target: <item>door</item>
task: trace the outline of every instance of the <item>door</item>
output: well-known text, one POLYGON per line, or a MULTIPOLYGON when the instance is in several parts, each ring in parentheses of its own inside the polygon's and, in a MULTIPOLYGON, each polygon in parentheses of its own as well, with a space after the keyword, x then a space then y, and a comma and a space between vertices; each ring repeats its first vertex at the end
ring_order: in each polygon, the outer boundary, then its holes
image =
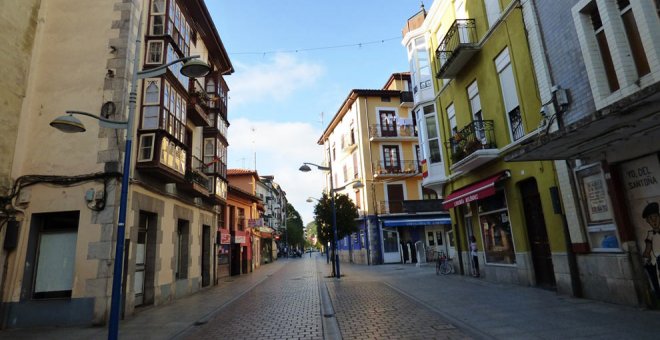
POLYGON ((383 244, 383 263, 401 263, 401 258, 399 246, 399 235, 397 229, 392 229, 382 228, 383 244))
POLYGON ((396 116, 394 111, 379 111, 380 118, 381 136, 386 137, 397 137, 396 126, 396 116))
POLYGON ((387 173, 400 173, 401 169, 399 153, 399 147, 395 145, 383 145, 383 154, 384 166, 387 173))
POLYGON ((155 261, 157 245, 156 243, 157 235, 157 215, 146 211, 140 211, 139 214, 138 228, 135 251, 135 270, 133 282, 134 286, 134 306, 149 305, 154 303, 155 290, 154 286, 155 278, 155 261))
POLYGON ((554 270, 546 227, 536 180, 533 178, 520 183, 520 189, 522 196, 522 201, 524 214, 531 251, 537 286, 545 288, 555 288, 556 284, 554 274, 554 270))
POLYGON ((202 269, 201 267, 202 277, 202 286, 205 287, 210 285, 210 255, 211 257, 210 250, 210 236, 211 232, 210 230, 210 226, 206 225, 203 225, 202 246, 202 257, 201 261, 202 269))
POLYGON ((395 213, 403 213, 403 203, 404 199, 403 186, 402 184, 388 184, 387 187, 387 195, 389 212, 390 214, 395 213))

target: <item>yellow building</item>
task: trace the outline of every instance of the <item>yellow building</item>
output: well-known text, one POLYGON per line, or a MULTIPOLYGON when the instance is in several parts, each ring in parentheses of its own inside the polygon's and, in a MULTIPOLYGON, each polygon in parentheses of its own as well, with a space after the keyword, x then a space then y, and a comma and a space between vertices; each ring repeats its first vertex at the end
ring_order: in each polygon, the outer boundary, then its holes
POLYGON ((416 123, 411 111, 410 75, 406 73, 394 73, 381 89, 353 89, 332 119, 318 142, 325 147, 326 163, 329 156, 333 175, 333 186, 338 192, 347 194, 356 204, 360 212, 358 233, 339 241, 338 249, 342 261, 368 264, 425 262, 425 256, 417 256, 417 247, 424 253, 417 243, 424 240, 427 232, 440 239, 431 245, 449 247, 448 243, 442 243, 449 223, 448 214, 439 212, 441 205, 433 193, 421 189, 422 167, 420 162, 416 123))
POLYGON ((3 327, 102 325, 108 321, 113 282, 121 283, 121 312, 129 318, 139 306, 162 305, 214 284, 216 274, 214 269, 218 212, 224 209, 227 188, 226 171, 227 86, 222 78, 234 70, 203 1, 154 0, 142 1, 101 0, 85 3, 73 0, 13 1, 3 3, 2 20, 10 28, 0 31, 3 47, 15 47, 2 56, 19 56, 11 61, 12 73, 3 72, 2 89, 3 101, 11 104, 2 113, 2 155, 9 157, 0 173, 3 183, 1 224, 7 224, 3 256, 5 267, 2 293, 3 327), (124 129, 100 127, 94 119, 79 115, 86 132, 66 135, 48 124, 67 110, 84 111, 112 121, 127 120, 129 108, 131 81, 136 70, 150 69, 197 53, 213 70, 206 76, 191 80, 180 75, 181 63, 174 64, 162 75, 139 80, 133 131, 128 131, 134 140, 130 167, 127 210, 123 261, 116 261, 119 190, 126 138, 124 129), (112 275, 115 261, 124 273, 117 282, 112 275))
POLYGON ((529 4, 518 1, 497 1, 435 0, 428 13, 423 9, 409 20, 404 28, 404 41, 410 60, 415 103, 413 108, 421 131, 420 137, 424 158, 430 164, 424 185, 435 190, 451 213, 457 251, 454 261, 464 275, 479 275, 489 280, 553 288, 565 292, 570 290, 563 222, 557 208, 557 186, 553 163, 548 161, 506 163, 504 158, 513 148, 536 137, 541 121, 539 111, 541 107, 526 31, 525 13, 532 10, 529 4), (476 265, 470 250, 473 235, 477 244, 476 265))

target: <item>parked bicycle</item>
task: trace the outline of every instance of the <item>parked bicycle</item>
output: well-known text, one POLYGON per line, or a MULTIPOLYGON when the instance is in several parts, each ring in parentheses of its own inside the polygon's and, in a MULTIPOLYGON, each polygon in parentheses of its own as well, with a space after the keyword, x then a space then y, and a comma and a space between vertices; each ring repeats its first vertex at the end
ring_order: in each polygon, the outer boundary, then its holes
POLYGON ((440 251, 437 257, 436 266, 436 275, 440 274, 445 275, 455 272, 453 266, 447 257, 444 252, 440 251))

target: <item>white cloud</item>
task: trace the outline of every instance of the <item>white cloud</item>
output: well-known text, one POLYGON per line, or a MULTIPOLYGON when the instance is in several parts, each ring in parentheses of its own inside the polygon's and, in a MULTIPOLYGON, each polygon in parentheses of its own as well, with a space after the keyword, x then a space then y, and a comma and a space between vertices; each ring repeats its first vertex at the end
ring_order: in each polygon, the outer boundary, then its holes
POLYGON ((324 73, 324 69, 321 65, 303 61, 291 54, 276 54, 273 58, 263 63, 246 64, 235 61, 236 73, 227 79, 230 88, 231 104, 236 107, 246 102, 255 102, 267 100, 284 101, 297 90, 314 84, 324 73))
POLYGON ((304 173, 297 170, 304 162, 321 163, 323 159, 322 147, 316 143, 321 134, 321 130, 308 123, 297 122, 253 121, 244 118, 238 118, 231 121, 228 137, 230 144, 228 151, 229 168, 254 168, 254 156, 256 151, 257 172, 261 175, 273 175, 286 193, 289 201, 301 215, 305 224, 312 221, 313 215, 313 203, 306 203, 308 196, 319 197, 323 189, 323 173, 315 168, 312 172, 304 173))

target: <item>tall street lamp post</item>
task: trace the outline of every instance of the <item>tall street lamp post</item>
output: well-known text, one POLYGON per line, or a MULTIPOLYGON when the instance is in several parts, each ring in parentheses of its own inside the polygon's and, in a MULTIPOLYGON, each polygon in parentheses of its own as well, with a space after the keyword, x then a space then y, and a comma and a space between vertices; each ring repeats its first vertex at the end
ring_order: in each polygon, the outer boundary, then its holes
POLYGON ((74 114, 87 116, 99 120, 101 126, 110 128, 127 130, 126 136, 120 199, 113 277, 111 300, 111 309, 108 330, 108 339, 114 340, 118 338, 118 330, 121 300, 121 283, 125 236, 125 227, 132 144, 133 136, 133 124, 136 106, 137 88, 138 80, 162 75, 166 72, 168 67, 180 62, 185 62, 180 71, 183 75, 191 78, 204 77, 211 71, 210 66, 198 59, 199 55, 191 56, 178 59, 158 67, 138 72, 138 66, 140 62, 140 32, 138 32, 131 89, 129 96, 129 106, 128 117, 126 121, 113 121, 89 113, 78 111, 66 111, 67 115, 58 117, 49 124, 61 131, 69 133, 82 132, 86 130, 82 122, 73 116, 74 114))
POLYGON ((333 237, 333 246, 332 246, 334 254, 335 270, 335 274, 336 278, 341 278, 340 269, 339 258, 337 248, 338 237, 336 221, 336 215, 335 198, 333 184, 333 178, 331 160, 329 153, 329 166, 325 167, 317 164, 304 162, 302 166, 298 169, 303 172, 308 172, 312 170, 308 165, 313 165, 318 169, 324 171, 329 171, 330 178, 329 183, 329 191, 331 198, 332 219, 333 237))

